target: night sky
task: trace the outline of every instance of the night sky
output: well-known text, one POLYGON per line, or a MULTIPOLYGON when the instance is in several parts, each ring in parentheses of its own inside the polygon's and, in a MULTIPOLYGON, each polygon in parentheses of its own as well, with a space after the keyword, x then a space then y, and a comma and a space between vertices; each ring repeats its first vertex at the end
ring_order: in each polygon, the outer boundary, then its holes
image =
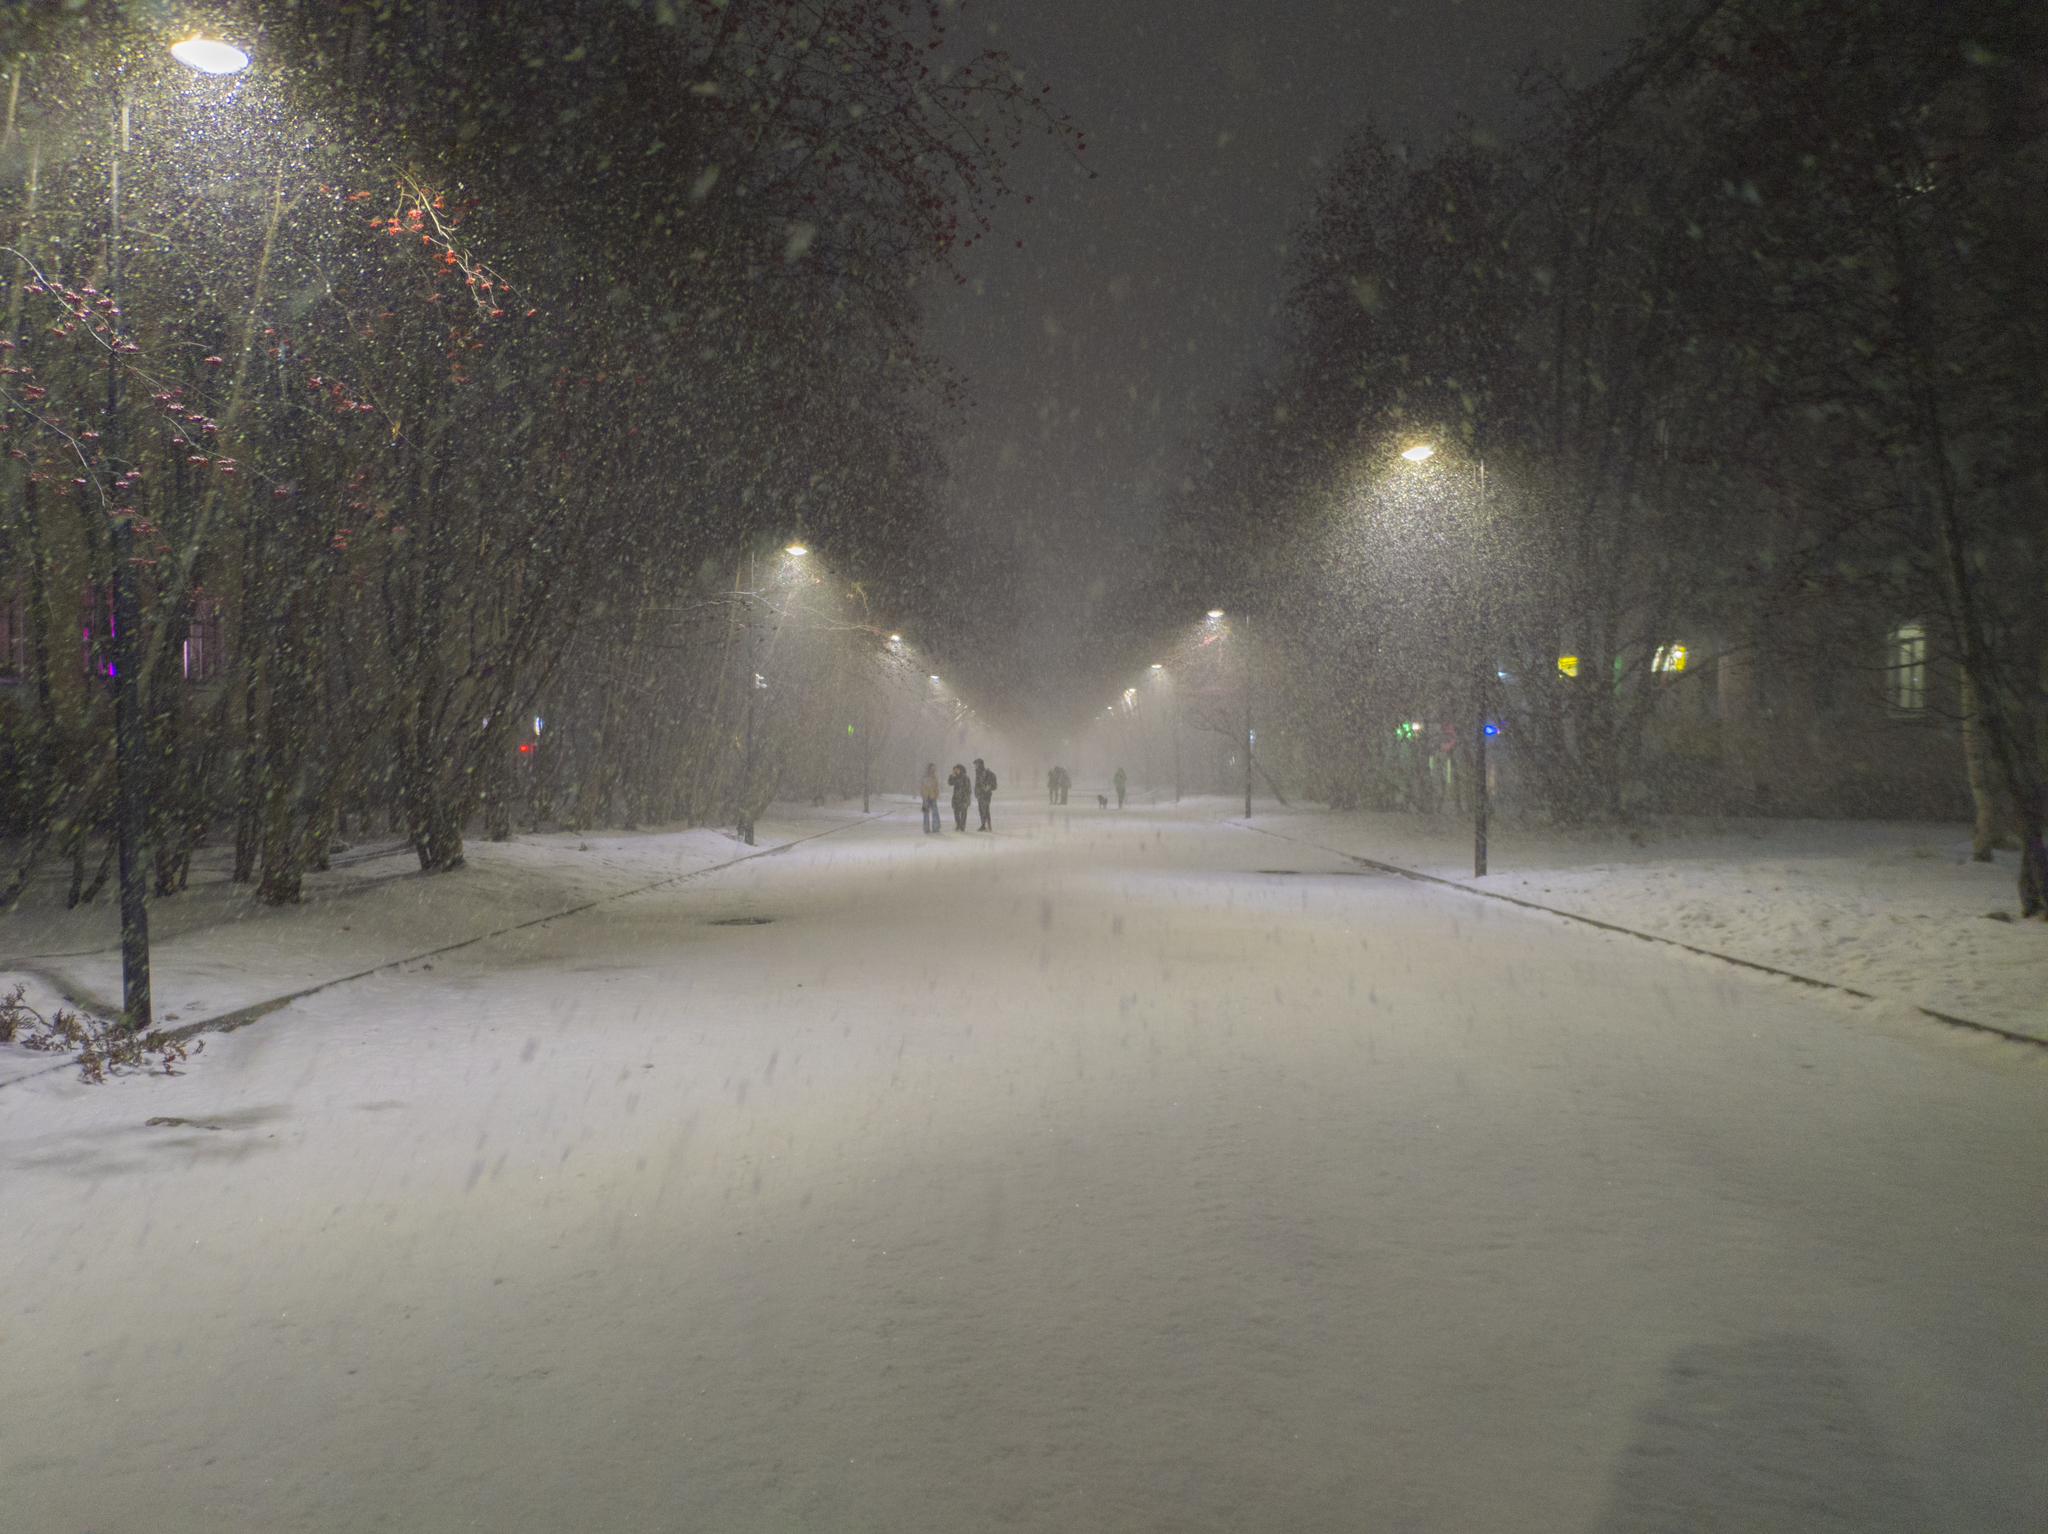
POLYGON ((966 253, 963 286, 940 282, 926 300, 930 343, 970 380, 976 407, 958 419, 947 495, 956 527, 982 548, 977 585, 992 609, 975 627, 986 649, 958 657, 966 686, 998 684, 1011 699, 1032 678, 1086 680, 1102 630, 1090 619, 1143 575, 1158 496, 1179 479, 1214 407, 1268 360, 1277 334, 1291 230, 1309 212, 1320 171, 1348 133, 1367 121, 1426 155, 1463 116, 1497 132, 1513 125, 1517 76, 1538 58, 1594 75, 1624 44, 1635 8, 1626 0, 1423 0, 1405 4, 1296 0, 1230 5, 1204 0, 983 0, 964 20, 1006 48, 1085 129, 1086 153, 1076 156, 1027 142, 1012 178, 1031 203, 1007 202, 994 240, 966 253))

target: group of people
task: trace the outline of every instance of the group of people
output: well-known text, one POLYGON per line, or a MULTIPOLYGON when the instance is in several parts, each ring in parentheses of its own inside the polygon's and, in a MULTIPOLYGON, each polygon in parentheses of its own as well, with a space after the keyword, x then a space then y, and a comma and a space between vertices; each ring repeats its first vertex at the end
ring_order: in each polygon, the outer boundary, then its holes
MULTIPOLYGON (((971 775, 966 765, 955 763, 944 783, 949 793, 956 831, 965 832, 970 801, 979 808, 979 831, 992 832, 991 802, 998 785, 996 776, 981 758, 974 759, 971 775)), ((923 830, 927 834, 939 834, 942 830, 939 802, 941 787, 935 763, 926 763, 919 787, 922 809, 923 830)), ((1054 766, 1046 776, 1050 801, 1053 805, 1066 805, 1072 778, 1064 767, 1054 766)), ((1113 782, 1118 809, 1124 808, 1128 779, 1123 766, 1116 767, 1113 782)), ((1100 796, 1106 806, 1108 796, 1100 796)))
MULTIPOLYGON (((979 807, 979 831, 992 832, 991 802, 998 785, 997 777, 981 758, 974 759, 972 776, 964 764, 955 764, 947 779, 957 831, 965 832, 970 798, 979 807)), ((937 835, 942 829, 938 804, 940 786, 935 763, 927 762, 920 784, 924 832, 937 835)))
MULTIPOLYGON (((1056 806, 1067 804, 1072 780, 1066 768, 1055 765, 1048 773, 1049 804, 1056 806)), ((1118 808, 1122 809, 1125 804, 1128 780, 1125 770, 1120 764, 1114 771, 1113 784, 1118 808)))

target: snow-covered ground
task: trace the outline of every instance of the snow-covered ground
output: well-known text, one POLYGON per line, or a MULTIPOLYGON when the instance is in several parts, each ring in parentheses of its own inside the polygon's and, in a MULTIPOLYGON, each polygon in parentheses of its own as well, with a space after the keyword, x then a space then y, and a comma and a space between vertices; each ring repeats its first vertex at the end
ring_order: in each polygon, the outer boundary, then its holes
MULTIPOLYGON (((407 845, 393 841, 363 843, 333 858, 331 871, 307 875, 302 904, 278 910, 260 906, 251 887, 230 884, 227 848, 199 853, 186 892, 150 903, 155 1023, 166 1028, 201 1023, 408 959, 431 966, 437 951, 495 933, 511 936, 550 917, 768 852, 857 819, 848 808, 790 809, 784 817, 760 822, 752 847, 714 829, 527 835, 505 843, 469 842, 465 868, 453 879, 425 876, 407 845)), ((22 983, 37 1010, 67 1004, 117 1010, 122 992, 117 898, 111 890, 92 905, 65 910, 60 872, 52 869, 32 896, 0 919, 0 995, 22 983)), ((18 1074, 23 1064, 0 1055, 0 1083, 18 1074)))
POLYGON ((1489 875, 1473 878, 1473 828, 1459 818, 1285 810, 1262 804, 1253 823, 1268 831, 1617 925, 1991 1026, 2048 1039, 2048 931, 2016 919, 2017 853, 1998 852, 1992 865, 1970 862, 1970 828, 1961 825, 1824 821, 1665 821, 1641 830, 1534 831, 1498 823, 1489 828, 1489 875))
MULTIPOLYGON (((998 799, 998 835, 921 836, 911 805, 875 821, 805 811, 777 829, 788 850, 706 871, 747 850, 701 833, 642 833, 595 870, 577 839, 520 839, 434 881, 407 877, 178 934, 157 910, 165 1010, 309 982, 504 926, 505 934, 325 987, 210 1043, 185 1074, 84 1086, 65 1070, 0 1087, 0 1527, 41 1530, 1104 1529, 2026 1530, 2048 1503, 2048 1315, 2042 1304, 2048 1079, 2040 1051, 1357 865, 1321 848, 1369 828, 1356 818, 1262 812, 1254 830, 1223 823, 1221 803, 1105 814, 998 799)), ((1397 864, 1415 852, 1388 834, 1350 849, 1397 864)))

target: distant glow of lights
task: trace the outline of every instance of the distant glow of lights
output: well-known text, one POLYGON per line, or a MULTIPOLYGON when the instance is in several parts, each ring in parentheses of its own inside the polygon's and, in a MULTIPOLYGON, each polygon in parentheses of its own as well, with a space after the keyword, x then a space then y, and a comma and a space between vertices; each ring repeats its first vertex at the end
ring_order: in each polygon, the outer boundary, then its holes
POLYGON ((170 50, 174 58, 188 67, 205 74, 218 76, 237 73, 249 66, 250 58, 243 50, 226 43, 194 37, 173 45, 170 50))
POLYGON ((1395 729, 1396 738, 1405 740, 1416 738, 1421 732, 1424 726, 1419 722, 1410 722, 1399 724, 1395 729))
POLYGON ((1579 658, 1574 655, 1560 655, 1557 661, 1557 669, 1562 676, 1576 678, 1579 674, 1579 658))
POLYGON ((1163 670, 1163 663, 1152 663, 1150 670, 1159 671, 1163 670))
POLYGON ((1224 610, 1220 609, 1210 609, 1207 615, 1209 618, 1214 619, 1224 616, 1224 610))
POLYGON ((1484 733, 1488 736, 1496 736, 1499 732, 1499 724, 1489 722, 1484 727, 1484 733))
POLYGON ((799 557, 806 555, 809 551, 806 546, 799 543, 793 543, 785 548, 785 552, 792 556, 799 557))
POLYGON ((892 643, 900 643, 903 637, 899 634, 891 634, 888 639, 892 643))
POLYGON ((1664 673, 1681 673, 1686 669, 1687 657, 1687 647, 1679 642, 1659 647, 1654 657, 1653 670, 1664 673))
POLYGON ((930 674, 930 679, 936 682, 940 680, 938 674, 930 674))
POLYGON ((1419 444, 1403 451, 1400 456, 1407 461, 1419 463, 1433 456, 1434 448, 1425 444, 1419 444))
POLYGON ((536 716, 533 723, 534 734, 538 735, 542 733, 543 725, 543 718, 536 716))

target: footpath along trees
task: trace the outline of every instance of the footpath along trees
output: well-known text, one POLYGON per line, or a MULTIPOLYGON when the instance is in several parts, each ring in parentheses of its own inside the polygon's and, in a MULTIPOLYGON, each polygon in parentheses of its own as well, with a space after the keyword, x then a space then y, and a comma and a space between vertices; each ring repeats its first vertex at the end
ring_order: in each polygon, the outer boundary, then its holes
MULTIPOLYGON (((228 87, 159 76, 162 39, 93 8, 15 21, 3 41, 9 111, 0 145, 0 229, 8 238, 7 460, 0 492, 0 588, 12 672, 0 812, 25 841, 9 900, 53 846, 71 853, 83 897, 89 841, 111 812, 104 660, 111 492, 133 487, 144 554, 159 892, 177 888, 194 840, 230 816, 237 875, 288 901, 345 816, 390 808, 430 870, 459 864, 466 825, 508 767, 537 699, 581 695, 564 670, 659 628, 681 589, 768 534, 802 527, 894 607, 917 596, 897 553, 928 509, 920 481, 937 463, 924 422, 944 379, 915 349, 911 284, 988 223, 1005 150, 1041 103, 990 56, 950 57, 945 33, 900 4, 849 4, 796 14, 790 7, 402 7, 277 8, 258 71, 228 87), (109 244, 109 171, 122 154, 123 239, 109 244), (119 337, 108 315, 113 250, 122 255, 119 337), (577 54, 592 67, 534 73, 577 54), (348 124, 377 134, 338 146, 348 124)), ((682 674, 705 652, 669 647, 657 664, 682 674)))

